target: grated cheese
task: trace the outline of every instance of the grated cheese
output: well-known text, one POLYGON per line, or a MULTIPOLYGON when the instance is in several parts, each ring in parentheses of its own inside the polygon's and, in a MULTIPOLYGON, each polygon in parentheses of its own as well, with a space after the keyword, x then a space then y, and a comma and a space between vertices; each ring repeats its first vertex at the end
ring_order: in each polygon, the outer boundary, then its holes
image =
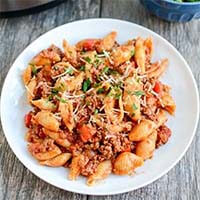
POLYGON ((158 94, 152 90, 151 89, 151 93, 157 97, 158 97, 158 94))
POLYGON ((94 88, 90 88, 86 93, 89 93, 94 90, 94 88))
POLYGON ((28 86, 25 85, 25 87, 27 90, 29 94, 31 94, 32 97, 34 97, 34 94, 32 93, 28 87, 28 86))
POLYGON ((56 79, 65 75, 69 73, 66 71, 65 72, 60 74, 56 76, 51 77, 54 79, 56 79))
POLYGON ((84 96, 85 96, 85 94, 77 95, 73 95, 73 96, 65 94, 64 94, 66 98, 78 98, 84 96))
MULTIPOLYGON (((121 112, 121 110, 119 109, 113 108, 112 110, 119 112, 121 112)), ((124 113, 129 114, 129 112, 123 110, 124 113)))
POLYGON ((73 113, 73 115, 75 115, 79 108, 80 104, 77 104, 77 105, 73 113))
POLYGON ((104 104, 100 109, 101 112, 105 107, 107 105, 104 104))
POLYGON ((62 119, 60 115, 60 113, 54 113, 53 115, 56 119, 61 120, 62 119))

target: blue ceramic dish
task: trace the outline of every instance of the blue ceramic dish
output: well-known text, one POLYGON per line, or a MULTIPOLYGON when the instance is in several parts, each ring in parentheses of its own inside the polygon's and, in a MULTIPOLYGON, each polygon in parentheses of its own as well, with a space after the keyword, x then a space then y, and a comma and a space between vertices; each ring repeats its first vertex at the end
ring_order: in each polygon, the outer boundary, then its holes
POLYGON ((153 14, 159 17, 168 21, 184 22, 189 21, 193 19, 199 19, 200 17, 200 2, 188 3, 190 2, 184 3, 186 2, 182 3, 175 2, 172 0, 140 0, 141 2, 147 10, 148 10, 153 14))

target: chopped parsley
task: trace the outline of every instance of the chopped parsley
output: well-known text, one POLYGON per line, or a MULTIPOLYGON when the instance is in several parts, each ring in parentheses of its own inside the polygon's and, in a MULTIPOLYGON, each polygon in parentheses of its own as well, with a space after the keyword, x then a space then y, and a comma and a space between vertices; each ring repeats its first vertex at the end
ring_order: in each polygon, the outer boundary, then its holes
POLYGON ((99 75, 97 75, 97 80, 100 81, 101 81, 101 76, 99 75))
POLYGON ((105 66, 101 72, 101 73, 105 73, 107 75, 117 75, 118 73, 119 72, 115 70, 110 68, 107 66, 105 66))
POLYGON ((132 108, 135 110, 139 109, 138 108, 135 103, 133 103, 132 108))
POLYGON ((92 86, 95 88, 99 87, 101 84, 101 82, 97 83, 96 83, 92 86))
POLYGON ((100 59, 96 59, 93 64, 95 68, 99 68, 97 67, 102 63, 100 59))
POLYGON ((84 65, 80 67, 80 71, 85 71, 85 66, 84 65))
POLYGON ((135 115, 135 113, 131 113, 133 114, 130 116, 134 117, 135 115))
POLYGON ((53 96, 55 95, 51 94, 49 95, 47 100, 49 101, 53 100, 53 96))
POLYGON ((90 88, 91 82, 89 78, 86 80, 84 80, 82 87, 83 92, 85 92, 90 88))
POLYGON ((92 62, 91 58, 87 57, 85 57, 84 60, 90 64, 91 64, 91 60, 92 62))
POLYGON ((132 58, 135 54, 135 50, 131 50, 131 56, 132 58))
POLYGON ((94 112, 95 115, 98 114, 98 109, 95 109, 94 112))
POLYGON ((111 87, 109 94, 108 92, 108 96, 113 97, 116 99, 119 99, 121 97, 122 93, 120 88, 115 86, 112 88, 111 87))
POLYGON ((102 73, 103 73, 107 74, 110 70, 111 69, 107 66, 103 68, 102 73))
POLYGON ((134 95, 138 97, 145 95, 145 92, 143 91, 130 91, 130 90, 126 92, 130 95, 134 95))
POLYGON ((63 103, 64 103, 68 102, 64 99, 56 95, 56 97, 55 95, 56 99, 63 103))
POLYGON ((32 74, 35 75, 39 72, 38 71, 35 65, 36 64, 30 64, 31 66, 32 74))
POLYGON ((132 93, 134 94, 134 95, 139 97, 145 95, 145 92, 143 91, 136 91, 132 93))
POLYGON ((58 95, 60 88, 61 87, 57 88, 53 88, 51 89, 51 93, 48 97, 48 101, 49 101, 53 100, 53 96, 54 97, 58 100, 63 103, 64 103, 68 102, 64 99, 58 96, 58 95))
POLYGON ((51 91, 52 95, 57 95, 59 91, 59 89, 57 88, 52 88, 51 91))
POLYGON ((66 73, 72 75, 73 75, 74 71, 71 67, 70 67, 66 69, 66 73))
POLYGON ((110 68, 109 73, 113 75, 119 74, 119 72, 117 70, 111 69, 110 68))
POLYGON ((121 95, 121 91, 120 93, 116 93, 114 97, 116 98, 114 99, 120 99, 121 95))
POLYGON ((90 106, 90 101, 86 101, 86 106, 90 106))
POLYGON ((104 93, 105 89, 104 91, 104 88, 100 88, 97 90, 97 94, 101 94, 104 93))

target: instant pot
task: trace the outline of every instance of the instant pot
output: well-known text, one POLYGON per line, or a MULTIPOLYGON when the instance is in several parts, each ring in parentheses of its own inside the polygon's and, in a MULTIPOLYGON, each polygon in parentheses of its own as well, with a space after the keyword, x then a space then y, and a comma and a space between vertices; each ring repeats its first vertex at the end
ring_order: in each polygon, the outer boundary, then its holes
POLYGON ((66 1, 64 0, 0 0, 0 16, 11 16, 15 15, 16 16, 30 13, 31 12, 36 12, 42 9, 45 9, 56 5, 61 2, 66 1))

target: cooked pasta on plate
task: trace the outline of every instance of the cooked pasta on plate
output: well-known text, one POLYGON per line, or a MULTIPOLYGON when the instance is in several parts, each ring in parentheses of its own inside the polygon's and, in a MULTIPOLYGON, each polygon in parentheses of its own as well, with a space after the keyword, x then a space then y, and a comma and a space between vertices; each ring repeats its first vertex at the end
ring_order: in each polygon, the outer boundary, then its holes
POLYGON ((23 79, 25 87, 27 91, 27 100, 33 108, 30 112, 25 115, 25 124, 28 129, 26 135, 26 139, 28 143, 28 150, 34 158, 38 160, 39 164, 54 167, 64 167, 69 168, 69 180, 75 180, 80 175, 87 177, 87 185, 93 185, 109 176, 112 172, 117 175, 128 175, 133 174, 135 169, 143 165, 144 161, 152 158, 155 149, 166 143, 171 135, 171 130, 165 124, 168 118, 167 113, 171 115, 175 113, 175 103, 170 93, 170 87, 159 80, 162 75, 168 66, 168 59, 164 58, 156 62, 151 61, 153 53, 153 41, 151 37, 147 38, 138 37, 130 40, 123 44, 119 44, 116 40, 117 32, 112 32, 101 39, 86 39, 82 40, 75 45, 71 45, 65 39, 63 42, 63 50, 52 44, 49 48, 43 50, 32 58, 29 63, 23 74, 23 79))

